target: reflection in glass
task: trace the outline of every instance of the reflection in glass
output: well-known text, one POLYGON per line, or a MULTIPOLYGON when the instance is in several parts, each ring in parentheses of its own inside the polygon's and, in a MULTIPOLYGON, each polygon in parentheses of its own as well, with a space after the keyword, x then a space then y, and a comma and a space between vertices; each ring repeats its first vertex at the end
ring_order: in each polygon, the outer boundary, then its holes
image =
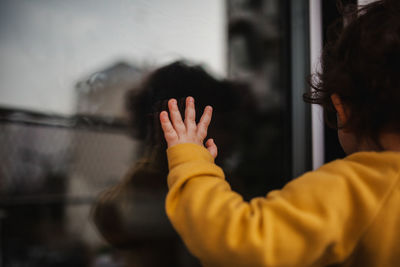
POLYGON ((199 116, 205 105, 213 105, 215 111, 209 134, 215 139, 219 149, 218 164, 222 166, 232 187, 246 198, 265 195, 269 190, 281 187, 290 177, 289 137, 287 53, 288 41, 286 1, 271 0, 191 1, 101 1, 7 1, 0 2, 0 57, 3 70, 0 75, 0 263, 4 266, 199 266, 198 261, 191 256, 167 220, 164 209, 167 168, 165 147, 158 123, 158 113, 166 108, 166 100, 173 97, 182 102, 187 95, 195 96, 199 116), (227 72, 229 79, 222 78, 227 72))
POLYGON ((243 193, 246 199, 256 196, 264 196, 268 191, 282 187, 291 178, 290 145, 290 119, 288 50, 289 44, 289 31, 287 26, 289 22, 287 1, 271 0, 266 1, 258 0, 233 0, 228 2, 229 74, 231 78, 244 82, 248 85, 256 100, 255 106, 256 110, 255 114, 247 114, 246 121, 241 125, 240 154, 236 172, 239 177, 246 177, 244 181, 246 189, 243 193))

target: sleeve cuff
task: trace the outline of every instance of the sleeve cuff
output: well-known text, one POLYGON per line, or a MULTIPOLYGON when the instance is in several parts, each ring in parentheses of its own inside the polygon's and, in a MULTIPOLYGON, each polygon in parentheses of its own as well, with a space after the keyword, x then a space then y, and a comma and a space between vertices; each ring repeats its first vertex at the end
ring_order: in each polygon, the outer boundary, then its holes
POLYGON ((192 143, 185 143, 183 144, 179 144, 171 147, 167 149, 168 162, 169 170, 179 165, 187 162, 196 161, 204 161, 214 163, 214 159, 207 149, 205 147, 192 143))

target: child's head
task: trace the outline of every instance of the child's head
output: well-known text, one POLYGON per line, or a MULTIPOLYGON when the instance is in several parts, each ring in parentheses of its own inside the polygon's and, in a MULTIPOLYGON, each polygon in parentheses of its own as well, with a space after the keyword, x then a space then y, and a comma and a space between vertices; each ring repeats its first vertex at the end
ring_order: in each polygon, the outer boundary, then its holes
POLYGON ((380 144, 379 139, 382 132, 400 133, 400 0, 381 0, 343 15, 344 19, 338 27, 330 27, 328 42, 324 49, 321 61, 323 71, 312 78, 311 84, 315 91, 305 95, 305 100, 312 103, 321 104, 324 108, 326 119, 329 125, 337 127, 347 132, 351 132, 357 140, 366 140, 373 141, 379 148, 380 144), (332 96, 336 97, 343 105, 346 115, 344 125, 337 125, 335 105, 332 101, 332 96))
MULTIPOLYGON (((198 121, 206 105, 213 105, 213 118, 212 122, 213 126, 209 128, 209 133, 218 143, 219 147, 227 147, 220 150, 223 154, 230 149, 226 146, 230 145, 229 140, 237 126, 236 120, 232 120, 230 116, 234 116, 244 110, 248 111, 254 106, 252 96, 246 85, 232 81, 216 79, 203 68, 199 65, 193 65, 184 61, 177 61, 159 68, 150 73, 139 85, 128 93, 127 98, 127 108, 129 112, 132 126, 132 132, 135 137, 141 139, 147 139, 147 145, 154 146, 165 142, 161 130, 159 120, 159 113, 163 110, 167 110, 167 101, 172 98, 177 99, 183 115, 185 99, 188 95, 194 97, 196 102, 196 113, 198 121)), ((224 157, 220 153, 219 158, 224 157)))

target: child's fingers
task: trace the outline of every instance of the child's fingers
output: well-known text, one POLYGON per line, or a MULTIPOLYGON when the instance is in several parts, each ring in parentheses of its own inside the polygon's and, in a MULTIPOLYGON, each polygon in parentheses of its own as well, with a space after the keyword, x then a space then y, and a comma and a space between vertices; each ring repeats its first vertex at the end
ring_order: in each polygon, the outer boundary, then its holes
POLYGON ((177 132, 178 134, 181 133, 185 132, 186 128, 182 120, 182 118, 179 110, 177 105, 177 101, 174 99, 170 99, 168 103, 172 124, 174 128, 177 132))
POLYGON ((212 107, 207 105, 200 120, 197 126, 197 133, 200 137, 204 139, 207 135, 207 130, 209 125, 211 121, 212 113, 212 107))
POLYGON ((168 117, 168 113, 166 111, 162 111, 160 114, 160 120, 162 129, 164 133, 165 138, 168 144, 168 146, 172 146, 176 142, 178 141, 178 136, 168 117))
POLYGON ((218 153, 218 149, 213 139, 212 140, 211 138, 207 140, 206 145, 207 150, 208 150, 213 157, 214 158, 216 158, 218 153))
POLYGON ((185 119, 185 123, 186 127, 189 131, 190 128, 191 130, 196 129, 195 114, 195 110, 194 101, 193 97, 187 97, 186 100, 185 119))

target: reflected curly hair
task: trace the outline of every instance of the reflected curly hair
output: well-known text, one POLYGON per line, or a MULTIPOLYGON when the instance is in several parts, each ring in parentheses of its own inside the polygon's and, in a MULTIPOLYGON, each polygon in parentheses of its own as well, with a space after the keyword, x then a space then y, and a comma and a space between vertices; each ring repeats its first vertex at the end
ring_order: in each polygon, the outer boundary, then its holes
MULTIPOLYGON (((226 80, 217 79, 211 75, 200 65, 194 65, 187 61, 180 60, 158 68, 150 73, 144 80, 126 94, 126 108, 129 113, 131 129, 131 132, 134 138, 143 139, 149 138, 150 143, 156 144, 165 143, 161 130, 158 115, 163 110, 167 110, 167 101, 171 98, 177 98, 180 111, 184 115, 184 107, 185 99, 188 95, 194 97, 196 102, 196 121, 198 121, 206 105, 213 105, 213 122, 225 113, 232 114, 235 112, 244 111, 249 112, 253 109, 254 101, 247 84, 226 80)), ((222 120, 216 128, 223 129, 227 131, 232 130, 235 124, 235 120, 222 120)), ((214 130, 210 128, 210 133, 214 130)))
POLYGON ((359 137, 367 138, 379 144, 379 136, 382 131, 400 132, 400 0, 381 0, 361 7, 345 8, 340 8, 343 15, 341 20, 334 23, 328 30, 328 41, 323 50, 321 61, 321 72, 311 75, 310 84, 314 90, 304 95, 304 100, 310 103, 319 104, 323 107, 327 124, 336 128, 336 112, 330 97, 333 94, 337 94, 349 111, 349 118, 345 125, 341 126, 353 132, 359 137))

